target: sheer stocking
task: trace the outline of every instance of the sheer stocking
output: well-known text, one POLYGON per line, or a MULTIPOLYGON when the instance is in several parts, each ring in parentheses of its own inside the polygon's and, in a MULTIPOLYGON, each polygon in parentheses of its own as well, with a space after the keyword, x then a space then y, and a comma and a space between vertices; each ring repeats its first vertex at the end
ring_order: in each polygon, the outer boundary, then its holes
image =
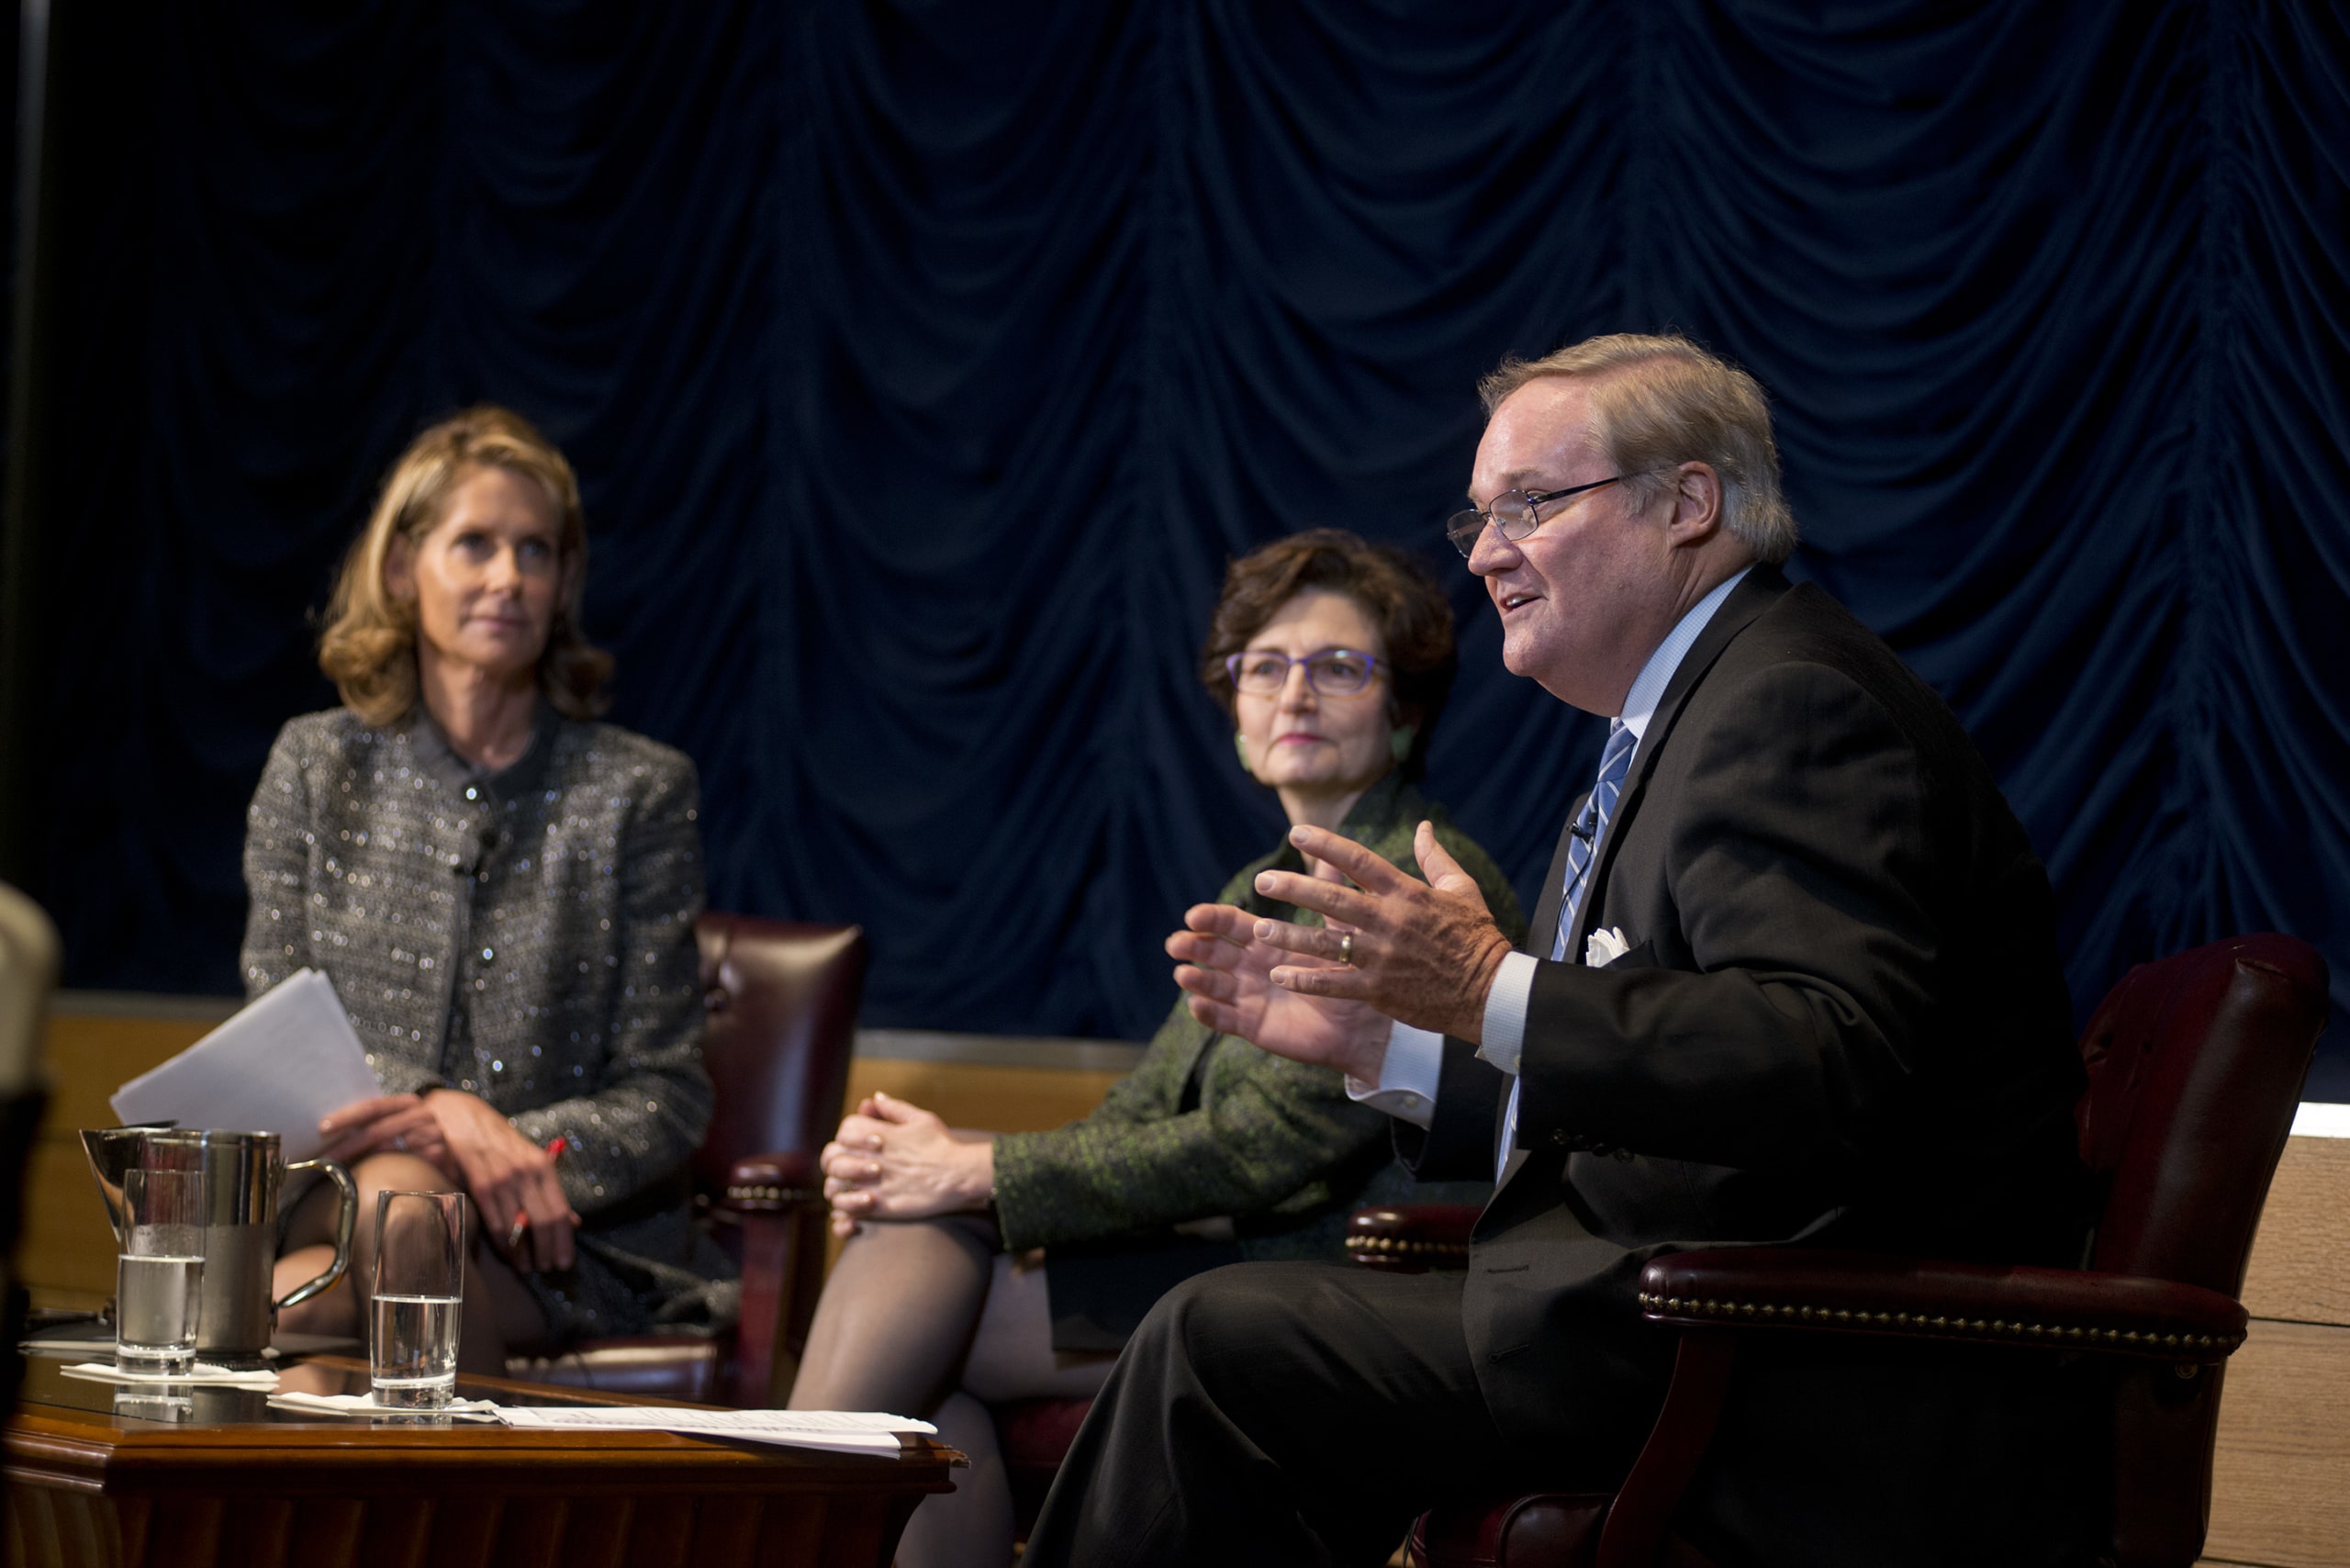
POLYGON ((925 1414, 948 1392, 972 1338, 988 1290, 995 1240, 993 1227, 982 1215, 954 1215, 922 1222, 865 1222, 844 1246, 820 1299, 788 1407, 925 1414))
POLYGON ((925 1499, 916 1510, 899 1546, 898 1568, 1002 1568, 1011 1559, 1013 1523, 1009 1487, 992 1422, 982 1402, 1040 1396, 1089 1397, 1106 1378, 1113 1357, 1062 1355, 1052 1351, 1048 1294, 1042 1268, 1020 1266, 1001 1252, 994 1226, 982 1215, 957 1215, 919 1222, 866 1223, 848 1242, 824 1288, 789 1407, 891 1411, 922 1415, 939 1425, 941 1439, 970 1456, 970 1469, 955 1472, 956 1492, 925 1499))

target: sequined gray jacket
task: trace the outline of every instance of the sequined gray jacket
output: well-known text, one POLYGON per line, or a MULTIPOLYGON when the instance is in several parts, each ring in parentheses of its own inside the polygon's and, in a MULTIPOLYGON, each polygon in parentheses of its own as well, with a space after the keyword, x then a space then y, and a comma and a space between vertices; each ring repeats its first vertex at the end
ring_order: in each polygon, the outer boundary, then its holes
POLYGON ((497 773, 465 763, 420 714, 379 730, 343 708, 291 720, 278 734, 249 813, 243 868, 252 902, 241 959, 248 995, 259 995, 306 965, 330 977, 386 1092, 449 1086, 482 1097, 534 1141, 568 1140, 558 1170, 568 1200, 586 1221, 576 1269, 531 1280, 557 1337, 637 1332, 652 1324, 731 1319, 732 1286, 711 1290, 709 1278, 729 1271, 721 1252, 691 1228, 682 1170, 710 1121, 712 1092, 699 1058, 703 1011, 693 929, 704 900, 695 774, 683 755, 615 726, 566 721, 543 706, 526 756, 497 773))

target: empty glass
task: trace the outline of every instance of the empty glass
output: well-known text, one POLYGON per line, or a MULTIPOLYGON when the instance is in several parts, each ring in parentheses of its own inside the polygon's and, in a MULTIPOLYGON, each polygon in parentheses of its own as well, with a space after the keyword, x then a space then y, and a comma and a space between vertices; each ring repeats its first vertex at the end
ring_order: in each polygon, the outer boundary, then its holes
POLYGON ((117 1361, 127 1371, 183 1374, 193 1369, 200 1317, 207 1187, 203 1169, 139 1169, 125 1172, 117 1294, 117 1361))
POLYGON ((375 1404, 394 1409, 430 1410, 447 1405, 453 1394, 464 1281, 464 1199, 462 1193, 386 1192, 377 1194, 370 1351, 371 1384, 375 1404))

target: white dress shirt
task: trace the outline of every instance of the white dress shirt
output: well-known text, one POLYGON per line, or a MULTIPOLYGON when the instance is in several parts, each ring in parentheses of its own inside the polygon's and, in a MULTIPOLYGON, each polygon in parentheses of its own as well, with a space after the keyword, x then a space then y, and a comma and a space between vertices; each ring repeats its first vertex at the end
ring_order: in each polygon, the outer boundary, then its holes
MULTIPOLYGON (((1352 1099, 1425 1128, 1432 1123, 1442 1057, 1442 1035, 1395 1021, 1393 1025, 1379 1081, 1374 1085, 1348 1077, 1346 1089, 1352 1099)), ((1484 1003, 1480 1057, 1514 1079, 1495 1164, 1497 1176, 1515 1140, 1518 1085, 1515 1082, 1522 1052, 1527 1011, 1539 960, 1531 952, 1513 951, 1503 959, 1484 1003)), ((1663 694, 1691 646, 1745 574, 1743 570, 1718 585, 1685 613, 1649 657, 1628 692, 1619 721, 1636 737, 1632 767, 1639 765, 1638 747, 1663 694)), ((1561 911, 1561 926, 1574 927, 1588 884, 1561 911)), ((1545 945, 1555 938, 1555 932, 1533 932, 1528 941, 1545 945)), ((1566 962, 1581 962, 1581 954, 1569 953, 1566 962)))

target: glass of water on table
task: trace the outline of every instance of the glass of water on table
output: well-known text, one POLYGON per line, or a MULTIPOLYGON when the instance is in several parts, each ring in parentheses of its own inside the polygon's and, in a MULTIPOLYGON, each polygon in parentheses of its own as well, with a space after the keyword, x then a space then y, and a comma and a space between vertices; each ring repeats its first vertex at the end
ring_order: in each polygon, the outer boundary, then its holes
POLYGON ((464 1281, 464 1195, 455 1193, 384 1192, 377 1195, 370 1348, 371 1385, 375 1405, 391 1409, 432 1410, 447 1405, 453 1394, 464 1281))
POLYGON ((200 1317, 204 1235, 208 1192, 205 1170, 197 1169, 134 1169, 123 1173, 122 1243, 118 1255, 117 1305, 117 1364, 127 1372, 176 1375, 193 1371, 200 1317))

